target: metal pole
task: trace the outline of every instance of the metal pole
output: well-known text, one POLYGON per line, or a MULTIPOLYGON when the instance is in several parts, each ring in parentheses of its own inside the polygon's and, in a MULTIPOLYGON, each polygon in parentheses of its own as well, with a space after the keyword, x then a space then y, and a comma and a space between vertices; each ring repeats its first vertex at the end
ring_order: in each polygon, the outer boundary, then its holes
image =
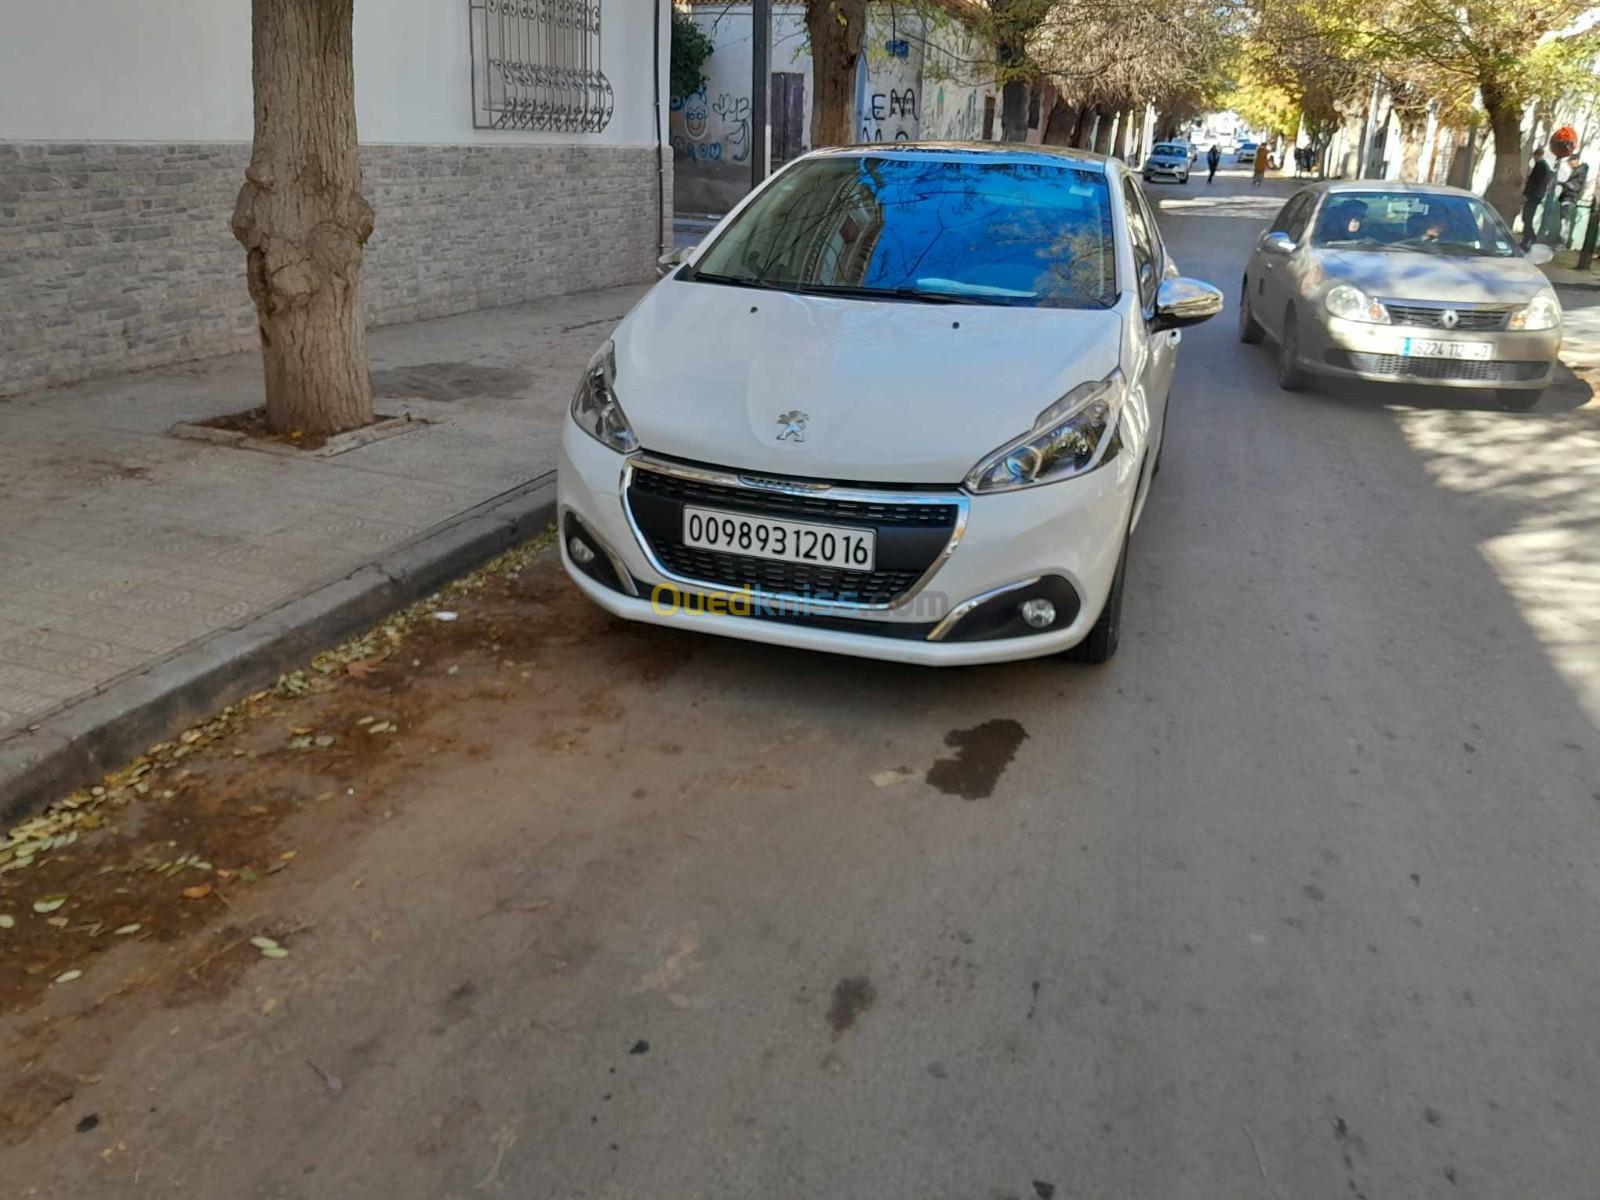
POLYGON ((1589 271, 1592 267, 1596 249, 1597 235, 1600 231, 1600 203, 1600 190, 1591 193, 1588 218, 1576 268, 1581 271, 1589 271))
POLYGON ((770 89, 771 0, 753 0, 751 12, 752 26, 752 61, 750 147, 751 189, 759 187, 769 173, 770 147, 769 97, 770 89))

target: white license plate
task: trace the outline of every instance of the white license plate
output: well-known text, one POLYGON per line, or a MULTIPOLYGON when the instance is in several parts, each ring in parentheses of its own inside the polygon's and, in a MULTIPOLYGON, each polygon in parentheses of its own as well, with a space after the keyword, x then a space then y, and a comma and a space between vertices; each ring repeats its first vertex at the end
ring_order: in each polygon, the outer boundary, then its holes
POLYGON ((856 571, 872 571, 875 560, 875 533, 871 531, 684 506, 682 540, 686 546, 781 561, 821 565, 856 571))
POLYGON ((1414 338, 1404 338, 1402 354, 1407 357, 1439 358, 1448 359, 1486 361, 1492 358, 1492 343, 1468 342, 1414 338))

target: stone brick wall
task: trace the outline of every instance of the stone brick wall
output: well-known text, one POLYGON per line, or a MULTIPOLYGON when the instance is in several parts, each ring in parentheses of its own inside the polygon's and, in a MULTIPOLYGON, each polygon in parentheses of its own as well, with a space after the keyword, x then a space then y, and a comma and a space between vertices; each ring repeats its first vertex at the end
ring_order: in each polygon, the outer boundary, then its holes
MULTIPOLYGON (((249 149, 237 143, 22 143, 0 143, 0 395, 254 347, 254 318, 243 283, 243 251, 231 236, 229 221, 249 149)), ((364 189, 378 216, 365 261, 363 289, 369 323, 383 325, 651 278, 658 241, 655 150, 599 146, 363 145, 364 189)), ((671 155, 666 156, 666 215, 671 213, 671 155)))

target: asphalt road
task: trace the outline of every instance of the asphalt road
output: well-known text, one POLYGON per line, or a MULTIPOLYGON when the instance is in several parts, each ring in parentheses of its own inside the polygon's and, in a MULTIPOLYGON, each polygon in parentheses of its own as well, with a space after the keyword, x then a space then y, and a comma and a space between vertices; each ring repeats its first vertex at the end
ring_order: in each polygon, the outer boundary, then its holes
POLYGON ((1182 267, 1229 292, 1225 316, 1185 335, 1165 464, 1134 547, 1121 654, 1104 670, 1051 661, 944 673, 817 657, 655 630, 615 631, 592 614, 547 626, 544 687, 448 705, 429 718, 474 743, 373 783, 392 819, 324 831, 348 842, 271 901, 309 923, 288 961, 257 964, 204 1004, 81 1017, 102 1080, 10 1154, 7 1181, 41 1196, 747 1198, 945 1197, 1080 1200, 1594 1197, 1600 1178, 1600 679, 1600 423, 1586 386, 1567 379, 1533 415, 1499 413, 1483 396, 1348 390, 1293 397, 1275 388, 1270 350, 1236 343, 1232 303, 1246 249, 1289 185, 1254 191, 1233 171, 1215 184, 1157 187, 1167 239, 1182 267), (71 1132, 92 1102, 116 1141, 71 1132))

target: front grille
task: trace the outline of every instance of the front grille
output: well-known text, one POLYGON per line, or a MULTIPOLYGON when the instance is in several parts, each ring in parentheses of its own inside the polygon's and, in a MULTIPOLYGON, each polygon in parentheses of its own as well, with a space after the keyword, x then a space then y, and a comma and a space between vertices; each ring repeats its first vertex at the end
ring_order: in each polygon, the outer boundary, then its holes
POLYGON ((1487 385, 1536 379, 1548 369, 1546 364, 1538 362, 1454 360, 1359 352, 1329 351, 1326 358, 1329 364, 1367 373, 1407 378, 1479 382, 1487 385))
POLYGON ((1447 305, 1427 305, 1385 301, 1385 306, 1395 324, 1431 328, 1451 328, 1463 332, 1479 332, 1505 330, 1510 314, 1510 309, 1459 307, 1447 305), (1457 313, 1458 323, 1452 327, 1446 325, 1442 315, 1448 310, 1457 313))
POLYGON ((645 470, 635 473, 632 490, 688 504, 728 507, 779 517, 802 519, 806 518, 952 528, 958 509, 957 504, 867 502, 830 499, 825 493, 782 492, 758 488, 736 487, 645 470))
POLYGON ((636 527, 657 563, 670 575, 729 589, 747 588, 768 594, 838 601, 853 605, 886 606, 912 588, 940 556, 954 534, 961 511, 960 503, 838 499, 819 493, 785 492, 675 476, 647 469, 634 470, 625 497, 636 527), (875 568, 870 571, 852 571, 815 564, 791 563, 685 546, 682 541, 682 509, 685 504, 793 520, 814 520, 875 531, 875 568))
POLYGON ((763 593, 837 600, 860 605, 886 604, 915 584, 922 572, 914 570, 876 570, 869 572, 855 572, 809 564, 786 563, 688 547, 681 544, 651 542, 657 559, 673 574, 735 589, 746 587, 763 593))

